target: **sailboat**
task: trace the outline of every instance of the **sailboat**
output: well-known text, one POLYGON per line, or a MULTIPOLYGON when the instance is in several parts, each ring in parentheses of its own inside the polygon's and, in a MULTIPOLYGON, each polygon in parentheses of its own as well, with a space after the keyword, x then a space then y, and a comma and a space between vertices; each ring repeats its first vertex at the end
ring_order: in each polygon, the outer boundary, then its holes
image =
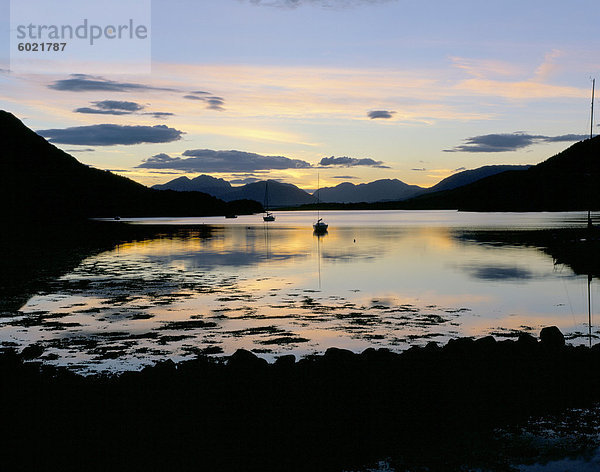
MULTIPOLYGON (((595 77, 592 82, 592 90, 591 109, 590 132, 590 141, 593 137, 594 114, 594 97, 595 81, 595 77)), ((591 215, 591 210, 588 210, 587 217, 587 229, 590 231, 594 230, 593 222, 591 215)))
POLYGON ((328 224, 324 223, 322 220, 322 218, 318 218, 317 223, 313 224, 314 232, 320 234, 327 232, 328 224))
POLYGON ((275 221, 275 217, 269 210, 269 205, 268 184, 268 179, 265 183, 265 189, 264 206, 266 214, 266 215, 262 217, 265 222, 270 222, 275 221))
POLYGON ((322 234, 326 233, 328 228, 328 224, 326 224, 320 216, 319 208, 320 202, 319 196, 320 182, 319 177, 318 175, 318 179, 317 198, 317 221, 313 224, 314 232, 317 234, 322 234))

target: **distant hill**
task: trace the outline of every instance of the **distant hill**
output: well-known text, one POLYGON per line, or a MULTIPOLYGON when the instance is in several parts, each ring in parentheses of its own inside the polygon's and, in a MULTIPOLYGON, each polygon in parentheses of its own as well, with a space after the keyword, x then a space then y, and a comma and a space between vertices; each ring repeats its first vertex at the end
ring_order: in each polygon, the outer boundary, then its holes
MULTIPOLYGON (((294 185, 269 180, 269 204, 271 208, 282 207, 291 207, 303 205, 309 205, 317 202, 317 195, 322 203, 369 203, 406 200, 424 194, 444 190, 448 190, 471 183, 482 178, 510 170, 525 170, 530 166, 500 165, 494 165, 460 172, 448 177, 432 187, 428 188, 407 184, 397 179, 383 179, 358 185, 348 182, 344 182, 334 187, 325 187, 316 191, 311 195, 294 185)), ((258 182, 234 188, 227 180, 206 175, 201 175, 192 179, 185 176, 174 179, 164 184, 158 184, 151 187, 158 190, 193 191, 203 192, 227 201, 238 199, 248 199, 263 203, 265 198, 265 181, 258 182)))
MULTIPOLYGON (((195 178, 191 179, 185 177, 180 177, 164 184, 154 185, 152 189, 164 190, 187 191, 191 190, 203 192, 220 198, 226 201, 245 199, 253 200, 263 204, 265 199, 265 190, 266 182, 262 181, 244 185, 239 187, 234 187, 228 182, 223 179, 219 179, 206 175, 201 175, 195 178)), ((313 203, 317 200, 305 191, 292 184, 284 183, 273 180, 268 180, 268 186, 269 206, 272 208, 286 206, 294 206, 313 203)))
POLYGON ((396 208, 431 209, 457 209, 479 211, 552 211, 600 209, 600 136, 576 143, 560 153, 524 171, 516 170, 504 172, 481 179, 473 183, 453 189, 419 196, 404 202, 397 202, 396 208))
POLYGON ((316 191, 313 195, 318 196, 320 201, 325 202, 354 203, 363 202, 373 202, 391 200, 404 200, 415 196, 424 192, 425 189, 416 185, 409 185, 397 179, 383 179, 368 183, 355 185, 349 182, 345 182, 333 187, 325 187, 316 191))
POLYGON ((124 177, 118 176, 107 171, 91 168, 79 162, 72 156, 59 149, 25 126, 20 120, 10 113, 0 109, 0 198, 3 208, 3 217, 20 218, 67 218, 127 216, 193 216, 256 212, 261 210, 261 205, 248 201, 229 204, 206 194, 195 192, 161 192, 151 189, 124 177))
MULTIPOLYGON (((269 180, 269 191, 271 207, 284 206, 291 207, 305 205, 309 208, 316 203, 316 194, 327 208, 352 209, 366 208, 373 209, 454 209, 496 211, 581 210, 589 207, 600 208, 600 136, 575 144, 557 155, 535 166, 493 165, 457 173, 428 188, 410 185, 396 179, 386 179, 358 185, 346 182, 333 187, 322 188, 312 196, 295 186, 269 180)), ((208 176, 201 176, 194 179, 182 177, 156 188, 169 188, 179 190, 201 190, 224 199, 243 198, 255 200, 260 203, 264 202, 265 181, 234 188, 226 181, 208 176)))
POLYGON ((437 184, 431 187, 426 189, 426 192, 434 192, 454 189, 469 184, 486 177, 508 171, 519 170, 527 170, 531 165, 491 165, 489 166, 485 166, 471 170, 462 171, 452 175, 444 179, 437 184))
POLYGON ((163 190, 186 191, 196 191, 203 192, 221 199, 226 200, 228 195, 232 193, 234 190, 230 183, 221 178, 217 178, 207 175, 201 175, 192 179, 185 176, 180 177, 163 184, 158 184, 153 186, 152 189, 163 190))
POLYGON ((432 187, 428 188, 407 184, 397 179, 384 179, 358 185, 348 182, 344 182, 334 187, 326 187, 317 191, 312 195, 319 196, 320 201, 327 203, 348 203, 397 201, 406 200, 427 193, 451 189, 466 185, 486 177, 510 170, 525 170, 531 166, 502 165, 495 165, 481 167, 476 169, 459 172, 444 179, 432 187))
MULTIPOLYGON (((273 207, 299 205, 303 204, 312 203, 316 201, 314 197, 303 190, 292 184, 279 182, 272 180, 268 180, 269 207, 273 207)), ((255 200, 264 203, 266 182, 262 181, 245 185, 234 190, 232 197, 238 199, 242 198, 255 200)))

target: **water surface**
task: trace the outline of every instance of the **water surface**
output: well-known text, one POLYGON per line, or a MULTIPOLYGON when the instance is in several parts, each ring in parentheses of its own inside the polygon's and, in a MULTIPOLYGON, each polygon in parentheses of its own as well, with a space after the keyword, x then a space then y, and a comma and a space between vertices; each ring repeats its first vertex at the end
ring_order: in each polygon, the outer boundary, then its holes
MULTIPOLYGON (((271 360, 282 354, 304 355, 319 353, 332 346, 359 351, 372 346, 400 350, 432 341, 443 342, 452 337, 493 335, 506 339, 527 331, 536 335, 543 326, 558 325, 573 343, 588 342, 587 276, 575 274, 567 265, 559 265, 540 248, 471 237, 475 232, 580 227, 586 224, 582 213, 467 213, 448 211, 400 211, 370 212, 321 212, 330 232, 320 237, 312 233, 313 212, 277 212, 275 223, 263 223, 261 215, 241 216, 235 220, 220 218, 163 218, 125 220, 135 224, 169 224, 175 229, 155 237, 121 244, 112 250, 86 258, 77 267, 51 282, 14 313, 5 313, 0 320, 0 343, 21 347, 35 343, 43 348, 45 360, 85 371, 130 369, 168 357, 177 360, 201 353, 226 356, 243 347, 271 360), (202 231, 176 228, 203 225, 202 231)), ((598 295, 596 280, 591 282, 591 299, 598 295)))

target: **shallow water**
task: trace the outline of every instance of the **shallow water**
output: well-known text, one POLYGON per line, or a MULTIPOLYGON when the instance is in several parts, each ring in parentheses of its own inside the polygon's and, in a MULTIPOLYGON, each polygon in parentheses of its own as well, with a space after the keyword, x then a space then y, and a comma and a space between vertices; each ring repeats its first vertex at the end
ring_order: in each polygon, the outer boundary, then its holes
MULTIPOLYGON (((43 359, 83 371, 132 369, 165 358, 177 360, 202 353, 227 356, 239 348, 247 348, 270 360, 282 354, 304 355, 322 352, 332 345, 359 351, 371 346, 399 350, 433 341, 443 342, 452 337, 494 335, 499 338, 514 337, 520 332, 538 333, 543 326, 556 325, 575 343, 588 343, 587 276, 574 274, 568 266, 556 264, 542 249, 470 238, 471 231, 577 227, 586 225, 582 213, 466 213, 447 211, 407 211, 361 212, 321 212, 330 232, 320 237, 312 233, 313 212, 278 212, 274 223, 263 223, 261 215, 241 216, 234 220, 221 218, 143 219, 128 220, 134 224, 208 225, 205 231, 180 231, 141 241, 131 242, 83 260, 74 270, 50 282, 44 291, 34 296, 16 313, 5 313, 0 320, 0 344, 21 347, 36 343, 45 349, 43 359)), ((598 288, 595 279, 591 286, 592 299, 597 298, 598 288)))

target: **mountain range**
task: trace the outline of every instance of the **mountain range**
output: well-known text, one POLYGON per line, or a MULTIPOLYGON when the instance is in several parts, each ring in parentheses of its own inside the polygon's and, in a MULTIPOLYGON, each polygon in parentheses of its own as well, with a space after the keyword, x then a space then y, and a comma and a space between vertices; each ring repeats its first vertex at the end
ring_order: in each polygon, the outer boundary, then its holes
POLYGON ((293 185, 271 180, 248 184, 238 187, 234 187, 224 179, 205 175, 201 175, 192 179, 182 176, 163 184, 154 185, 152 189, 163 190, 186 191, 197 191, 206 193, 227 201, 239 199, 250 199, 265 204, 266 192, 265 188, 268 184, 268 200, 271 208, 303 205, 320 202, 329 203, 370 203, 386 201, 398 201, 405 200, 428 193, 456 188, 473 182, 486 177, 510 170, 526 170, 530 166, 502 165, 493 165, 457 173, 444 179, 434 186, 429 188, 407 184, 397 179, 383 179, 356 185, 349 182, 344 182, 334 187, 324 187, 311 194, 293 185))
POLYGON ((384 179, 356 185, 349 182, 344 182, 334 187, 324 187, 313 193, 320 201, 325 202, 354 203, 361 202, 373 202, 389 200, 403 200, 422 193, 425 189, 416 185, 409 185, 397 179, 384 179))
POLYGON ((419 196, 403 202, 398 202, 392 207, 408 209, 457 209, 475 211, 556 211, 579 210, 596 210, 600 208, 600 135, 574 144, 558 154, 523 171, 507 171, 480 179, 468 184, 449 190, 445 190, 419 196))
MULTIPOLYGON (((262 211, 262 204, 268 194, 271 207, 284 206, 314 205, 318 198, 292 185, 270 180, 234 187, 228 182, 208 176, 200 176, 193 179, 182 177, 152 189, 124 177, 84 165, 28 128, 11 113, 0 110, 0 198, 5 218, 73 219, 91 217, 136 216, 193 216, 253 213, 262 211)), ((599 209, 600 203, 600 136, 574 144, 562 152, 535 166, 487 166, 455 174, 428 188, 408 185, 398 180, 383 180, 357 185, 346 182, 331 188, 323 188, 317 193, 323 201, 331 198, 341 208, 432 209, 457 209, 477 211, 543 211, 599 209)))
POLYGON ((192 179, 183 176, 162 184, 153 185, 152 189, 163 190, 186 191, 196 191, 203 192, 228 201, 243 199, 249 199, 265 204, 268 196, 269 207, 295 206, 305 204, 316 203, 316 198, 293 184, 283 183, 274 180, 262 181, 248 184, 238 187, 234 187, 224 179, 205 175, 201 175, 192 179))
POLYGON ((162 192, 151 189, 130 179, 84 165, 72 156, 54 146, 26 126, 11 113, 0 110, 0 141, 2 145, 0 153, 0 198, 3 208, 3 217, 33 219, 71 219, 91 217, 136 216, 187 216, 224 215, 230 213, 249 213, 261 211, 262 206, 254 201, 247 201, 227 203, 210 195, 198 192, 162 192))

